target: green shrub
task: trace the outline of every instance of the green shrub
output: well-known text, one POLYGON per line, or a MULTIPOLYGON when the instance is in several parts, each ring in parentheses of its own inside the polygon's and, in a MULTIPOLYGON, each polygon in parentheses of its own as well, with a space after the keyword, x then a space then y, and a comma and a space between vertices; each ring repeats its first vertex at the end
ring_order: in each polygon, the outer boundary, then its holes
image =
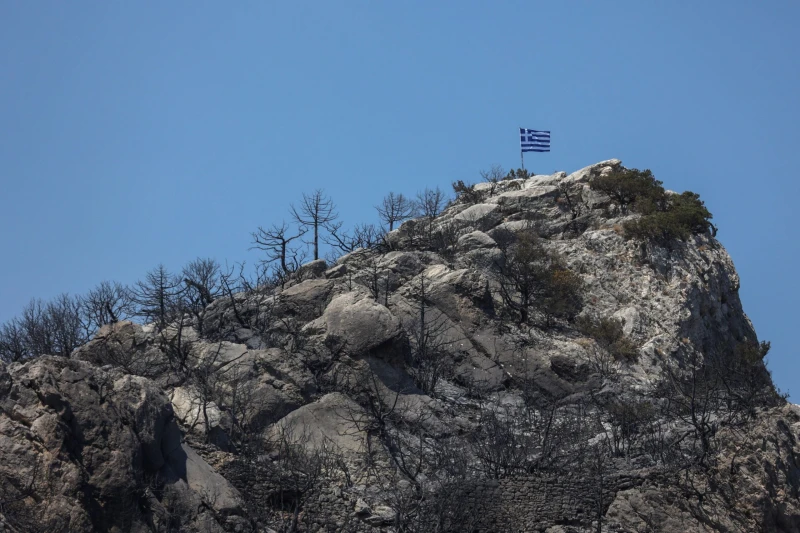
POLYGON ((548 326, 552 325, 555 319, 574 320, 583 308, 583 299, 584 285, 580 276, 556 263, 550 265, 549 275, 544 281, 543 294, 539 308, 544 316, 548 326))
POLYGON ((649 240, 663 244, 679 239, 686 240, 693 234, 703 234, 712 227, 710 220, 712 216, 697 193, 687 191, 680 195, 671 195, 667 201, 665 210, 656 210, 635 220, 626 222, 623 226, 627 237, 643 240, 649 240))
POLYGON ((503 260, 497 264, 500 293, 507 310, 516 315, 521 323, 528 323, 534 314, 539 316, 547 327, 552 326, 556 319, 573 320, 583 307, 584 285, 580 277, 566 268, 558 256, 549 253, 535 233, 529 230, 519 232, 515 234, 499 232, 496 236, 498 244, 503 254, 503 260))
POLYGON ((462 180, 457 180, 451 184, 457 200, 460 200, 468 204, 474 204, 482 202, 482 196, 480 192, 475 190, 474 184, 467 184, 462 180))
POLYGON ((579 331, 592 338, 604 349, 609 352, 616 361, 635 362, 638 358, 638 348, 636 344, 623 333, 623 321, 611 318, 601 318, 596 321, 588 317, 581 317, 576 322, 579 331))
POLYGON ((751 367, 761 364, 767 355, 771 347, 771 343, 768 341, 763 341, 759 343, 746 341, 737 344, 734 350, 734 356, 737 364, 743 364, 751 367))
POLYGON ((606 175, 594 178, 590 183, 590 189, 606 194, 619 204, 623 212, 627 212, 629 206, 637 204, 636 212, 646 212, 657 209, 664 201, 665 192, 661 181, 655 179, 651 171, 647 169, 642 171, 635 169, 624 169, 618 171, 614 171, 606 175))
POLYGON ((713 227, 710 221, 712 215, 697 194, 687 191, 679 195, 667 193, 659 180, 655 178, 650 170, 623 169, 593 179, 590 183, 591 188, 607 195, 619 204, 623 213, 627 213, 629 209, 641 215, 639 219, 627 222, 623 225, 627 237, 667 244, 675 240, 687 240, 691 235, 704 233, 713 227))
POLYGON ((520 168, 516 170, 512 169, 507 174, 503 179, 504 180, 523 179, 527 179, 534 175, 534 174, 525 169, 520 168))

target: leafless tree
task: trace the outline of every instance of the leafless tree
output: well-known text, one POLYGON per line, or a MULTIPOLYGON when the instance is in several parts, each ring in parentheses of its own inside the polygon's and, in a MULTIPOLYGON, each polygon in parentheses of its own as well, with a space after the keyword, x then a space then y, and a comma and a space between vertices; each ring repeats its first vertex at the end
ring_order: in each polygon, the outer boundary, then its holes
POLYGON ((438 186, 434 189, 426 188, 422 191, 417 193, 416 198, 416 208, 422 218, 421 222, 423 226, 421 229, 428 241, 431 241, 433 226, 433 222, 441 213, 447 201, 445 195, 438 186))
POLYGON ((428 244, 432 250, 434 250, 445 258, 450 259, 454 258, 455 254, 455 247, 461 234, 462 226, 460 222, 451 220, 443 224, 440 224, 436 230, 431 230, 432 226, 429 226, 428 237, 428 244))
MULTIPOLYGON (((231 266, 221 273, 220 278, 223 294, 227 298, 239 327, 249 327, 248 322, 244 319, 243 312, 237 300, 236 294, 239 292, 238 289, 236 270, 235 266, 231 266)), ((239 264, 240 278, 244 269, 244 264, 239 264)))
POLYGON ((182 273, 184 282, 191 290, 190 300, 196 301, 199 306, 205 307, 212 303, 221 293, 220 280, 219 281, 220 268, 219 264, 213 259, 209 258, 197 258, 184 267, 182 273))
POLYGON ((46 305, 42 300, 32 300, 24 309, 18 322, 24 338, 27 352, 26 358, 39 356, 47 354, 55 355, 57 352, 55 336, 52 325, 49 320, 46 305))
POLYGON ((522 402, 500 404, 492 401, 486 401, 481 404, 479 424, 469 439, 470 447, 477 460, 474 466, 481 477, 498 478, 537 472, 564 472, 580 464, 592 439, 601 431, 601 426, 591 418, 587 405, 581 402, 565 403, 557 399, 536 398, 531 389, 537 385, 535 379, 524 377, 518 385, 522 387, 522 402))
POLYGON ((404 325, 410 341, 411 353, 411 366, 410 371, 418 387, 429 394, 433 394, 440 378, 444 377, 452 368, 452 359, 448 356, 447 347, 454 342, 448 336, 450 328, 447 318, 437 309, 431 307, 426 294, 425 277, 423 273, 415 285, 415 295, 417 299, 417 313, 413 320, 404 325))
POLYGON ((459 531, 477 531, 481 520, 480 510, 476 506, 464 505, 465 490, 471 479, 466 465, 469 460, 465 447, 456 439, 433 438, 422 431, 410 431, 406 428, 404 437, 397 440, 397 451, 409 461, 406 465, 412 476, 419 466, 421 475, 412 481, 399 467, 378 475, 372 483, 395 513, 393 529, 399 533, 449 533, 459 531))
POLYGON ((339 216, 332 200, 323 190, 318 189, 310 194, 304 194, 299 206, 292 205, 290 210, 293 217, 298 224, 313 231, 313 254, 314 260, 319 259, 319 230, 334 222, 339 216))
POLYGON ((725 409, 725 400, 724 387, 717 374, 709 366, 704 364, 700 355, 692 351, 687 370, 666 368, 666 376, 657 389, 657 394, 666 400, 665 409, 668 416, 679 423, 685 429, 680 437, 674 440, 674 446, 688 440, 691 445, 687 451, 695 463, 701 467, 706 467, 714 457, 718 444, 716 436, 721 423, 725 423, 731 412, 725 409))
POLYGON ((558 185, 559 199, 562 199, 571 215, 571 220, 573 221, 582 214, 584 210, 584 206, 580 199, 579 195, 572 193, 571 195, 569 185, 566 183, 562 182, 558 185))
POLYGON ((375 248, 384 242, 385 231, 373 224, 364 223, 355 225, 351 231, 342 230, 343 222, 335 222, 327 226, 329 237, 323 240, 339 254, 336 255, 346 254, 354 251, 360 248, 375 248))
POLYGON ((377 457, 382 449, 391 450, 393 446, 392 442, 394 437, 391 432, 393 425, 399 421, 399 404, 401 395, 405 388, 400 382, 391 383, 387 386, 369 365, 363 373, 357 372, 357 379, 353 380, 352 385, 348 391, 349 395, 357 400, 359 405, 355 408, 348 407, 338 414, 344 423, 343 427, 350 428, 345 430, 344 434, 363 436, 363 461, 367 472, 379 480, 380 474, 375 469, 377 457))
POLYGON ((79 298, 63 293, 47 304, 48 320, 53 328, 58 354, 68 356, 75 349, 86 342, 88 337, 81 315, 81 306, 79 298))
POLYGON ((258 441, 261 437, 262 424, 264 421, 259 419, 262 412, 269 411, 269 398, 263 395, 259 388, 259 382, 249 369, 243 369, 241 365, 235 365, 227 374, 227 386, 221 406, 231 417, 231 426, 230 439, 241 453, 249 453, 248 448, 253 445, 258 445, 258 441))
POLYGON ((259 249, 267 253, 267 263, 279 262, 280 271, 283 275, 287 275, 296 270, 299 266, 299 259, 298 250, 291 248, 291 242, 305 235, 308 229, 302 228, 294 232, 290 232, 290 228, 284 221, 280 225, 274 224, 266 229, 259 227, 257 231, 252 233, 253 243, 253 248, 259 249))
POLYGON ((529 420, 527 416, 530 412, 524 409, 505 406, 488 405, 481 408, 478 429, 472 436, 470 440, 471 448, 477 460, 476 466, 482 475, 491 479, 500 479, 514 474, 525 473, 534 454, 536 442, 529 429, 529 420))
POLYGON ((399 532, 437 532, 469 530, 477 517, 459 505, 459 489, 469 474, 467 451, 459 439, 438 436, 431 433, 433 415, 430 409, 408 410, 402 396, 417 389, 400 377, 395 381, 388 382, 370 367, 362 378, 357 381, 360 392, 353 395, 359 400, 360 408, 346 410, 341 414, 346 426, 352 427, 356 434, 364 436, 363 462, 370 485, 374 486, 395 512, 394 529, 399 532), (378 460, 387 452, 389 463, 378 460))
POLYGON ((603 520, 607 507, 611 502, 611 496, 607 494, 609 487, 606 486, 606 479, 609 473, 611 453, 608 439, 601 439, 596 443, 587 449, 586 455, 588 459, 585 463, 588 476, 587 480, 593 487, 593 494, 595 517, 595 533, 603 533, 603 520))
POLYGON ((24 331, 18 318, 13 318, 0 327, 0 361, 9 362, 15 362, 20 361, 32 355, 28 348, 24 331))
POLYGON ((144 279, 137 282, 133 290, 133 297, 137 307, 136 315, 148 321, 153 322, 161 329, 165 328, 168 323, 176 314, 178 310, 178 302, 183 289, 179 278, 168 271, 164 265, 162 263, 147 273, 144 279))
POLYGON ((141 376, 153 379, 167 374, 170 370, 169 359, 164 350, 154 347, 146 347, 140 348, 122 345, 114 336, 96 337, 96 344, 91 352, 93 363, 99 366, 111 365, 120 369, 127 374, 141 376))
POLYGON ((31 332, 30 338, 34 345, 39 343, 38 355, 49 354, 67 356, 76 348, 87 341, 87 337, 81 315, 80 302, 78 298, 66 294, 62 294, 43 306, 41 302, 32 303, 23 313, 23 318, 31 332), (49 350, 45 351, 41 349, 47 347, 50 343, 49 350))
MULTIPOLYGON (((227 393, 227 373, 236 367, 236 360, 227 360, 222 356, 225 345, 224 341, 218 341, 215 347, 199 353, 194 353, 191 364, 187 366, 188 378, 192 390, 195 394, 199 409, 199 413, 202 417, 206 439, 210 438, 211 424, 209 410, 212 404, 220 408, 225 404, 225 397, 227 393)), ((245 356, 246 351, 239 355, 237 359, 245 356)))
POLYGON ((492 196, 496 193, 497 185, 507 175, 501 165, 493 165, 489 170, 480 170, 480 176, 485 182, 490 184, 489 196, 492 196))
POLYGON ((206 307, 222 294, 220 275, 220 266, 215 260, 208 258, 197 258, 184 267, 182 273, 183 281, 186 286, 182 296, 182 305, 195 319, 196 327, 202 336, 204 330, 204 323, 203 319, 206 307))
POLYGON ((774 386, 764 360, 770 349, 769 341, 758 342, 745 340, 732 347, 722 342, 704 355, 706 363, 712 370, 724 389, 726 408, 733 413, 733 417, 739 422, 755 416, 758 408, 771 407, 782 404, 782 398, 774 386))
POLYGON ((620 397, 610 400, 602 411, 606 421, 602 426, 608 435, 607 441, 609 449, 618 457, 630 457, 638 447, 645 434, 645 428, 655 420, 655 409, 651 401, 620 397))
POLYGON ((407 198, 401 193, 391 192, 384 197, 380 205, 375 206, 381 221, 388 227, 388 231, 392 231, 395 224, 413 217, 416 211, 416 207, 413 201, 407 198))
POLYGON ((49 303, 35 298, 24 308, 20 317, 12 319, 0 328, 0 358, 7 361, 17 361, 44 355, 54 355, 69 356, 74 349, 87 341, 88 334, 82 312, 80 299, 66 294, 61 294, 49 303))
POLYGON ((446 197, 443 191, 438 186, 434 189, 426 188, 420 192, 418 192, 416 198, 417 208, 422 216, 432 220, 439 216, 447 201, 446 197))
POLYGON ((112 324, 130 317, 134 310, 133 300, 131 292, 128 288, 117 282, 103 281, 81 298, 82 313, 87 321, 90 329, 95 329, 107 324, 112 324))
POLYGON ((68 518, 61 517, 44 520, 38 503, 42 501, 42 489, 46 489, 47 481, 41 468, 37 462, 24 476, 20 473, 9 473, 9 475, 0 475, 0 519, 5 531, 12 533, 42 533, 56 531, 66 531, 68 526, 68 518))
POLYGON ((268 342, 269 329, 273 319, 273 303, 269 297, 274 289, 287 279, 273 271, 265 263, 259 263, 251 273, 247 275, 244 262, 225 268, 220 276, 222 291, 221 299, 223 308, 230 309, 232 316, 227 312, 216 314, 213 328, 210 324, 206 329, 213 330, 213 339, 226 338, 230 340, 235 330, 239 328, 247 328, 260 337, 264 342, 268 342))

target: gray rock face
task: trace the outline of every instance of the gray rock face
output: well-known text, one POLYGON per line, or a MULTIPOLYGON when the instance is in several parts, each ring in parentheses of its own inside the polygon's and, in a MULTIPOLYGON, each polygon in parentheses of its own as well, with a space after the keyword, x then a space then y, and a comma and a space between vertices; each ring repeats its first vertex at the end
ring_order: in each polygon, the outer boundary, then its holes
POLYGON ((73 357, 80 360, 87 361, 97 366, 110 365, 123 368, 127 372, 142 376, 155 376, 164 365, 164 354, 155 344, 155 336, 151 331, 147 331, 140 325, 127 321, 121 321, 116 323, 102 326, 93 339, 77 350, 73 357))
POLYGON ((326 306, 333 287, 333 282, 325 279, 310 279, 289 287, 281 293, 279 300, 278 312, 282 312, 287 315, 296 317, 301 320, 305 321, 313 319, 321 315, 326 306))
MULTIPOLYGON (((172 415, 172 407, 164 394, 150 381, 142 377, 107 373, 80 361, 51 357, 43 357, 28 363, 0 369, 4 385, 0 405, 0 479, 17 487, 31 486, 36 499, 35 512, 15 514, 20 531, 42 526, 51 531, 149 531, 150 523, 160 524, 178 507, 190 508, 205 501, 220 512, 234 514, 242 512, 239 493, 182 443, 172 415), (125 495, 146 493, 148 486, 159 487, 163 500, 151 493, 150 510, 143 510, 136 499, 125 495), (202 491, 213 486, 223 497, 210 501, 202 491), (160 474, 166 481, 154 483, 153 478, 160 474), (175 485, 181 483, 189 485, 184 491, 175 485), (166 495, 172 495, 177 499, 169 501, 166 495)), ((215 518, 205 513, 200 506, 182 516, 188 531, 224 531, 215 518)), ((7 512, 14 514, 13 506, 7 512)))
POLYGON ((362 453, 367 443, 365 433, 360 427, 359 421, 367 417, 362 407, 346 396, 339 393, 332 393, 324 396, 318 400, 297 409, 285 417, 272 428, 272 432, 286 431, 289 439, 295 442, 302 442, 305 446, 318 448, 330 444, 348 454, 357 454, 362 453))

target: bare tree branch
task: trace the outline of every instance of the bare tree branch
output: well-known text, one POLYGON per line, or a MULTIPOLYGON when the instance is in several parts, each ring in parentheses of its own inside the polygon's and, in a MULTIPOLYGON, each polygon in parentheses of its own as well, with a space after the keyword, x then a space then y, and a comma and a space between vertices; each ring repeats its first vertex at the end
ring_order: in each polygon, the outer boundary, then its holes
POLYGON ((309 228, 313 231, 313 240, 314 260, 319 259, 319 230, 339 218, 335 206, 331 198, 325 194, 323 190, 318 189, 310 194, 304 194, 301 202, 299 206, 291 206, 290 211, 295 221, 302 226, 309 228))

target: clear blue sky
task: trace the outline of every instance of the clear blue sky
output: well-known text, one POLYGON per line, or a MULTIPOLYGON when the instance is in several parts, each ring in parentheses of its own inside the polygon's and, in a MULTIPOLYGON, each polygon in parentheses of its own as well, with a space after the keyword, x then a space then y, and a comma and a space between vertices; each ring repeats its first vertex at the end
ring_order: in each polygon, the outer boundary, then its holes
POLYGON ((794 211, 800 198, 796 167, 800 110, 800 40, 796 31, 800 5, 797 1, 610 2, 366 1, 273 2, 261 1, 80 2, 4 0, 0 10, 0 322, 9 319, 32 297, 50 298, 60 292, 81 293, 105 278, 130 283, 161 261, 175 270, 198 255, 233 261, 256 259, 247 249, 252 229, 286 217, 288 203, 319 186, 331 192, 347 222, 372 221, 374 204, 389 190, 411 194, 429 184, 447 187, 453 179, 476 179, 478 170, 495 164, 519 166, 517 126, 553 130, 553 153, 528 157, 528 166, 538 173, 575 169, 608 158, 621 158, 626 166, 648 168, 672 190, 695 190, 704 198, 741 275, 743 303, 761 338, 773 341, 770 366, 781 389, 800 393, 800 366, 792 334, 798 323, 798 241, 794 211))

